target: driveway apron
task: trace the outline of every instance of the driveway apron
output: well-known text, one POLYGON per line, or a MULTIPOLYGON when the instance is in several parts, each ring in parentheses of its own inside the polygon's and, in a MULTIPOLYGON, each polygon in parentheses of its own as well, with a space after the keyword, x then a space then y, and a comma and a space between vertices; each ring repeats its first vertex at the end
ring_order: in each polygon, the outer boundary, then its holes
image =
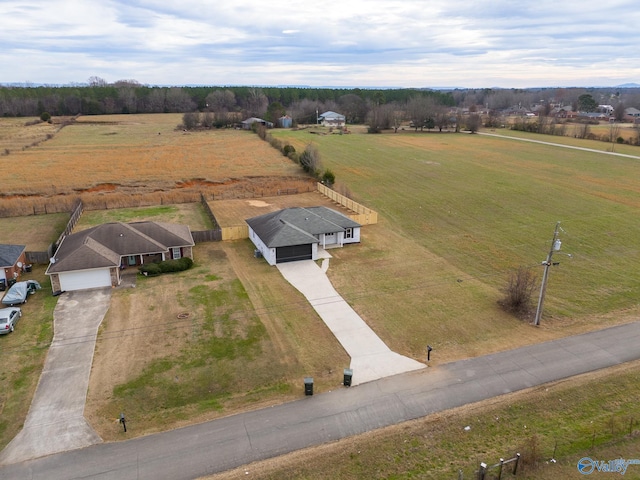
POLYGON ((336 291, 323 270, 312 260, 301 261, 279 264, 277 266, 284 278, 304 295, 352 359, 349 367, 353 370, 352 384, 355 385, 402 373, 425 368, 426 365, 392 351, 388 347, 336 291))
POLYGON ((22 431, 14 438, 0 454, 0 465, 14 463, 55 453, 85 447, 103 441, 88 424, 83 416, 90 373, 98 328, 108 310, 112 289, 91 290, 70 292, 60 296, 54 311, 54 335, 36 391, 22 431))

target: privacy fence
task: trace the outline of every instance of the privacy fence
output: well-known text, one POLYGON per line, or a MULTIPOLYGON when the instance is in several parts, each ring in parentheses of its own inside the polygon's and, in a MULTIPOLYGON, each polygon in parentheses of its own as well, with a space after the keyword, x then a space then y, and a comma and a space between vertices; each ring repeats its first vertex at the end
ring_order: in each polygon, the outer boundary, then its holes
MULTIPOLYGON (((207 197, 214 201, 224 199, 223 195, 206 194, 201 192, 199 196, 199 200, 206 214, 214 227, 209 230, 191 231, 195 243, 234 240, 248 238, 249 233, 247 224, 221 227, 209 205, 207 197)), ((352 219, 362 225, 377 224, 378 213, 339 193, 334 191, 322 184, 318 183, 317 190, 332 201, 351 211, 347 215, 352 219)), ((71 233, 80 218, 86 207, 85 203, 78 197, 73 204, 70 218, 65 228, 56 241, 49 248, 47 252, 26 252, 26 258, 28 263, 47 264, 65 237, 71 233)), ((297 187, 280 189, 269 193, 277 195, 293 195, 309 190, 297 187)), ((255 192, 245 198, 256 198, 255 192)), ((90 209, 99 209, 93 204, 90 209)), ((238 198, 237 192, 232 198, 238 198)))

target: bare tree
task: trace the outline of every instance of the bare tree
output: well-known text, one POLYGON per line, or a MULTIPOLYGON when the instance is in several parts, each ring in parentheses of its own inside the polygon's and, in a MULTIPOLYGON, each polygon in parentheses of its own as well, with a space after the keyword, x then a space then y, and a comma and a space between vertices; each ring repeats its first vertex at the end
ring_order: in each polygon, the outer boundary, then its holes
POLYGON ((482 120, 480 116, 480 115, 473 113, 468 116, 466 120, 466 125, 468 130, 472 133, 476 133, 480 128, 482 124, 482 120))
POLYGON ((207 109, 214 112, 231 111, 235 110, 237 106, 237 102, 235 94, 227 89, 225 90, 216 90, 207 95, 205 100, 207 107, 207 109))
POLYGON ((147 105, 150 112, 155 113, 162 113, 165 111, 165 107, 166 93, 165 89, 153 89, 150 93, 147 98, 147 105))
POLYGON ((104 87, 108 85, 107 81, 97 76, 93 76, 89 77, 88 82, 89 86, 94 87, 104 87))
POLYGON ((312 144, 308 144, 305 148, 304 152, 300 155, 299 160, 300 164, 304 170, 312 175, 317 177, 321 169, 321 164, 320 153, 316 145, 312 144))
POLYGON ((247 116, 258 117, 262 117, 265 113, 267 109, 268 103, 268 98, 264 94, 261 89, 255 88, 250 88, 248 92, 248 96, 244 99, 244 108, 246 112, 247 116))
POLYGON ((167 91, 165 103, 167 112, 186 112, 193 111, 196 107, 196 103, 191 98, 188 93, 179 87, 172 87, 167 91))
POLYGON ((409 99, 407 103, 407 114, 413 125, 416 130, 419 128, 423 130, 426 125, 428 119, 435 117, 436 103, 431 97, 416 96, 409 99))
POLYGON ((498 302, 506 311, 513 314, 522 319, 526 319, 531 315, 533 307, 532 298, 534 290, 537 284, 537 280, 535 275, 530 268, 520 267, 510 274, 507 285, 504 291, 505 296, 498 302))
POLYGON ((363 123, 366 117, 368 111, 368 107, 365 101, 359 96, 355 94, 347 94, 342 96, 338 100, 338 102, 340 113, 344 115, 347 123, 354 124, 359 123, 363 123))

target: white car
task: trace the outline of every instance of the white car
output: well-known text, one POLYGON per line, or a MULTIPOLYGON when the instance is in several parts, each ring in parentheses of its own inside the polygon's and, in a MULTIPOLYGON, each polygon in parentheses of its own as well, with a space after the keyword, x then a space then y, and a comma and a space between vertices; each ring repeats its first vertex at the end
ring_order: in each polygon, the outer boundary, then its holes
POLYGON ((6 308, 0 309, 0 334, 7 334, 14 331, 15 326, 18 321, 22 315, 20 308, 16 307, 6 308))

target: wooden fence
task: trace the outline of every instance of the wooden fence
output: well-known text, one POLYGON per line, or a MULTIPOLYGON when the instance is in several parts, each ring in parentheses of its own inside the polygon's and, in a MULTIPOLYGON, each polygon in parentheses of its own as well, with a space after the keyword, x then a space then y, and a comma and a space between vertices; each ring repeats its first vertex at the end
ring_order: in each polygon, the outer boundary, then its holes
POLYGON ((70 234, 78 221, 84 210, 84 205, 81 199, 76 199, 75 206, 72 211, 71 216, 64 230, 54 244, 53 254, 55 252, 62 242, 65 237, 70 234))
POLYGON ((378 221, 378 214, 376 212, 333 190, 318 182, 317 187, 318 191, 335 202, 356 213, 355 214, 347 215, 352 219, 362 225, 376 224, 378 221))
POLYGON ((223 229, 218 228, 218 229, 207 230, 203 231, 191 231, 192 236, 195 243, 199 243, 217 241, 221 241, 223 238, 223 229))
POLYGON ((249 237, 248 225, 238 225, 240 226, 222 227, 222 241, 231 240, 235 240, 247 238, 249 237))

